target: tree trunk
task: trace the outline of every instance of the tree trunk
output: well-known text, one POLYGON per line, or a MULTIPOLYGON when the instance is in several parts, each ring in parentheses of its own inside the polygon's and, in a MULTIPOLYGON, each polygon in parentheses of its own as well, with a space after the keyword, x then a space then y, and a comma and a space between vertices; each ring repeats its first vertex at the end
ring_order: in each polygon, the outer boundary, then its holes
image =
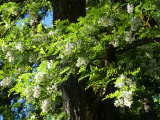
POLYGON ((61 20, 65 20, 68 19, 70 23, 71 22, 77 22, 77 18, 81 17, 80 16, 84 17, 86 14, 85 10, 85 6, 86 0, 53 0, 53 21, 55 21, 59 19, 61 20))
POLYGON ((9 120, 13 119, 13 115, 11 111, 11 97, 8 97, 8 88, 4 88, 4 89, 1 94, 2 94, 1 97, 0 103, 1 101, 0 105, 4 107, 5 107, 2 112, 3 118, 4 120, 8 120, 11 119, 9 120))
MULTIPOLYGON (((92 88, 85 90, 86 84, 88 79, 83 80, 79 82, 78 81, 78 75, 77 78, 73 75, 71 75, 67 82, 63 83, 62 85, 62 89, 63 105, 66 115, 68 115, 68 116, 67 120, 118 120, 116 113, 120 112, 118 111, 117 110, 115 106, 114 108, 113 100, 111 99, 107 99, 103 101, 102 100, 102 96, 94 93, 92 88)), ((108 86, 106 90, 108 94, 112 92, 114 87, 112 86, 108 86)))
MULTIPOLYGON (((88 79, 85 79, 79 82, 78 81, 78 76, 71 75, 68 80, 64 83, 61 85, 63 101, 64 110, 66 114, 68 116, 67 120, 117 120, 116 115, 116 107, 114 107, 114 104, 112 99, 108 99, 103 101, 102 100, 103 97, 99 94, 95 94, 92 88, 90 88, 86 90, 84 89, 86 88, 88 79)), ((54 0, 53 3, 53 21, 60 19, 60 20, 64 20, 68 19, 70 23, 71 22, 77 22, 77 18, 85 16, 86 12, 85 11, 85 4, 86 0, 54 0)), ((105 62, 107 63, 107 67, 112 61, 112 57, 111 59, 110 52, 111 50, 113 50, 113 46, 107 46, 106 51, 109 51, 107 53, 105 62)), ((113 92, 113 86, 108 86, 106 91, 108 92, 106 94, 113 92)), ((112 56, 113 56, 117 53, 112 52, 111 53, 113 53, 112 56)))

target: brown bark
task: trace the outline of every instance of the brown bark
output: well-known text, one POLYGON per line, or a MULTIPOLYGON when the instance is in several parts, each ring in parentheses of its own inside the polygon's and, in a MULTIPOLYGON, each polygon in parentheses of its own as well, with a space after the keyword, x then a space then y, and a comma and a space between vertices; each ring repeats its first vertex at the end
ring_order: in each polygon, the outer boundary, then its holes
POLYGON ((55 21, 59 19, 62 20, 67 20, 68 18, 69 22, 77 22, 77 17, 78 19, 81 15, 83 18, 86 14, 85 10, 85 6, 86 0, 53 0, 53 21, 55 21))
MULTIPOLYGON (((86 84, 88 80, 88 79, 83 80, 79 82, 78 81, 78 76, 71 75, 67 82, 63 83, 62 86, 62 90, 63 104, 66 115, 68 115, 68 116, 67 120, 118 120, 117 115, 116 115, 119 111, 118 112, 115 106, 114 108, 113 100, 111 99, 107 99, 103 101, 102 100, 103 96, 94 93, 92 88, 85 90, 86 84)), ((113 92, 114 88, 113 86, 108 86, 106 91, 108 92, 106 94, 113 92)))

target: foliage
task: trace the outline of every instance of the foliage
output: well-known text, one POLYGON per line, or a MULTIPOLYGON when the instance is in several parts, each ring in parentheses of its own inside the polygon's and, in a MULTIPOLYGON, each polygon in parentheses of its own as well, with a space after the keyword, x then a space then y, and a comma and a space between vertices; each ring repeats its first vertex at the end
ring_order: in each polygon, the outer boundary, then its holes
MULTIPOLYGON (((159 75, 160 71, 159 50, 160 46, 159 45, 159 10, 156 4, 156 0, 152 1, 151 0, 138 2, 139 1, 131 2, 133 8, 129 12, 123 9, 124 4, 116 3, 112 6, 110 2, 104 2, 97 6, 90 8, 85 17, 80 17, 77 23, 70 23, 67 21, 55 21, 55 28, 47 28, 47 30, 43 28, 42 23, 38 24, 37 33, 33 32, 28 23, 30 22, 28 18, 24 19, 24 22, 18 27, 14 25, 14 21, 10 22, 10 17, 12 13, 16 13, 16 10, 11 8, 10 4, 14 5, 18 10, 18 5, 13 2, 9 2, 2 5, 0 9, 5 17, 5 21, 1 22, 0 31, 4 37, 0 37, 0 44, 1 60, 5 64, 0 72, 1 83, 7 78, 11 78, 12 85, 8 84, 10 94, 13 92, 20 93, 21 97, 26 99, 28 104, 32 104, 37 109, 41 109, 41 115, 44 116, 48 115, 54 118, 62 118, 64 114, 61 104, 62 104, 61 84, 67 80, 71 74, 80 76, 79 82, 88 77, 88 85, 86 89, 91 88, 97 93, 101 89, 103 89, 102 96, 103 100, 113 98, 115 99, 115 106, 125 108, 129 114, 134 116, 139 115, 142 110, 141 106, 144 98, 154 99, 156 105, 156 109, 159 110, 159 98, 157 90, 159 86, 158 82, 160 78, 159 75), (115 49, 116 61, 113 61, 107 68, 104 64, 106 57, 106 46, 111 45, 115 49), (115 92, 106 94, 106 87, 110 85, 114 85, 116 90, 115 92), (151 16, 156 24, 151 24, 151 16), (148 23, 154 26, 149 26, 146 22, 150 15, 148 23), (140 16, 147 16, 147 19, 143 18, 140 16), (6 7, 9 12, 4 12, 6 7), (38 65, 38 67, 33 68, 34 65, 38 65)), ((34 4, 27 4, 26 9, 34 8, 34 4)), ((42 5, 41 2, 45 3, 47 0, 39 0, 36 5, 42 5)), ((38 118, 33 110, 30 116, 34 115, 38 118)), ((40 9, 41 6, 36 8, 40 9)))

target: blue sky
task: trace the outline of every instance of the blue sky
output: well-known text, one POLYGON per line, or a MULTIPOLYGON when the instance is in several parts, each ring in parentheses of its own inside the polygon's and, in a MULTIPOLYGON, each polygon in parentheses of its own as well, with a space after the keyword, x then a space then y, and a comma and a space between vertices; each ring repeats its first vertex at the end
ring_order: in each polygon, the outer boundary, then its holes
POLYGON ((49 15, 43 20, 42 21, 43 26, 44 25, 49 25, 47 26, 52 27, 52 22, 53 16, 52 12, 49 12, 49 15))
MULTIPOLYGON (((45 25, 47 25, 50 29, 52 27, 53 13, 52 11, 48 13, 48 16, 44 17, 46 18, 42 20, 42 24, 45 25)), ((21 25, 21 23, 20 22, 16 22, 16 25, 21 25)), ((26 17, 27 19, 28 15, 26 15, 26 17)))

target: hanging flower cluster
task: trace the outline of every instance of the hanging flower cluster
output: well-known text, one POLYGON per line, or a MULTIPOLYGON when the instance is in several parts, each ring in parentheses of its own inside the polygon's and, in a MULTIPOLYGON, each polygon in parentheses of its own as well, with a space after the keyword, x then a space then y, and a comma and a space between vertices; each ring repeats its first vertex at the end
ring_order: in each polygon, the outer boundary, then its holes
POLYGON ((70 55, 71 54, 73 49, 74 49, 74 45, 70 43, 66 43, 64 54, 65 55, 70 55))
POLYGON ((22 46, 21 42, 19 42, 15 44, 15 48, 20 51, 24 50, 23 49, 23 44, 22 46))
POLYGON ((134 31, 136 31, 141 24, 142 26, 141 20, 139 18, 133 17, 130 19, 131 26, 131 30, 134 31))
POLYGON ((120 106, 121 107, 128 106, 130 109, 132 102, 133 104, 132 96, 132 92, 130 91, 123 91, 121 97, 115 101, 114 105, 117 107, 120 106))
POLYGON ((43 113, 47 113, 50 109, 51 110, 53 111, 55 108, 55 103, 52 102, 54 101, 52 101, 48 98, 42 101, 42 103, 41 108, 43 113))
POLYGON ((50 61, 47 62, 47 67, 48 69, 52 68, 53 63, 51 59, 50 61))
POLYGON ((8 87, 12 85, 12 82, 11 77, 6 77, 0 82, 0 86, 7 87, 8 87))
POLYGON ((117 107, 120 106, 121 107, 128 106, 130 109, 132 102, 133 104, 132 92, 131 91, 135 89, 136 83, 131 80, 130 78, 126 78, 126 76, 122 74, 121 74, 117 81, 115 85, 115 87, 120 88, 118 89, 122 90, 122 92, 120 96, 121 97, 116 100, 115 101, 114 105, 117 107), (124 90, 124 87, 127 86, 129 87, 129 91, 124 90))
POLYGON ((101 22, 102 26, 106 27, 109 26, 113 26, 114 24, 114 18, 110 17, 111 18, 105 17, 101 17, 103 18, 99 18, 98 23, 100 24, 101 22))
POLYGON ((77 61, 77 62, 76 66, 79 67, 82 65, 88 66, 87 65, 89 61, 87 58, 79 57, 77 61))
POLYGON ((136 38, 132 37, 132 31, 124 31, 125 37, 125 41, 128 43, 132 43, 135 39, 136 38))
POLYGON ((133 4, 128 3, 127 6, 127 11, 129 14, 133 12, 134 8, 133 4))
POLYGON ((33 96, 34 98, 38 98, 40 96, 41 92, 41 87, 38 85, 34 87, 34 91, 33 96))

